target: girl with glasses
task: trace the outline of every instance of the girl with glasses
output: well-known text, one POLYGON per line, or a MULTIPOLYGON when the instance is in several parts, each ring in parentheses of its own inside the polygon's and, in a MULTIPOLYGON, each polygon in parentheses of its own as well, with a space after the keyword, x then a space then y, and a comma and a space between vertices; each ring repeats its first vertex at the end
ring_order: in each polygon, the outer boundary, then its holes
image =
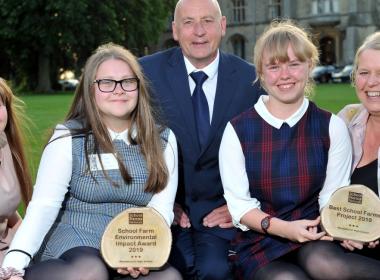
POLYGON ((100 241, 105 228, 112 218, 127 208, 143 206, 154 207, 163 217, 169 226, 173 220, 173 205, 177 187, 177 149, 175 136, 169 129, 159 123, 156 113, 152 106, 146 83, 137 60, 129 51, 118 45, 108 44, 99 47, 87 61, 70 110, 63 125, 58 125, 43 153, 37 177, 34 194, 24 220, 16 236, 4 261, 3 267, 12 267, 21 272, 25 270, 24 279, 52 280, 57 279, 128 279, 146 275, 143 279, 180 279, 179 273, 168 265, 161 270, 152 272, 143 267, 137 268, 127 267, 114 270, 107 267, 99 252, 100 241), (28 264, 33 257, 33 264, 28 264))

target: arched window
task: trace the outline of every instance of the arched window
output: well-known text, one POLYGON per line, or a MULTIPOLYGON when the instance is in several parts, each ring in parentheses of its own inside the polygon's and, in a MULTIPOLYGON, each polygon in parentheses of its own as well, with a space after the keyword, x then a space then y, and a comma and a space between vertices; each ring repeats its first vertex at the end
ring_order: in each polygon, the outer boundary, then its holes
POLYGON ((241 35, 237 34, 232 37, 231 38, 231 42, 234 54, 242 58, 243 59, 245 59, 246 55, 245 54, 245 38, 241 35))
POLYGON ((233 15, 232 22, 235 23, 244 23, 246 19, 246 11, 245 13, 246 7, 245 0, 232 0, 233 8, 233 15))
POLYGON ((335 48, 335 41, 332 37, 328 37, 328 36, 320 39, 319 46, 321 54, 320 55, 320 63, 323 65, 327 65, 334 64, 336 63, 335 48))

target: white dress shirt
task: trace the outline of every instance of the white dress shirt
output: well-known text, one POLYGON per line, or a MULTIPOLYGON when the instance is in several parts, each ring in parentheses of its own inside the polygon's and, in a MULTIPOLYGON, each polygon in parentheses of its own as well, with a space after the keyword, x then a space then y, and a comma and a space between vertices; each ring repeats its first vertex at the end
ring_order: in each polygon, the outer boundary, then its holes
MULTIPOLYGON (((260 208, 260 201, 250 195, 248 179, 245 166, 245 157, 238 137, 230 121, 226 127, 223 135, 219 152, 219 162, 220 172, 224 190, 224 195, 235 226, 243 230, 248 230, 248 227, 240 223, 242 217, 251 210, 255 208, 260 208)), ((325 206, 333 192, 338 188, 349 185, 350 172, 352 155, 351 144, 347 128, 343 121, 335 115, 332 114, 329 126, 330 146, 328 153, 328 160, 325 180, 322 188, 319 194, 319 205, 321 210, 325 206)), ((267 123, 279 130, 284 122, 291 127, 297 124, 306 112, 310 102, 305 98, 302 104, 298 110, 288 118, 284 120, 278 119, 269 112, 265 104, 269 96, 261 96, 254 107, 257 112, 267 123)))
MULTIPOLYGON (((56 219, 69 186, 72 172, 72 140, 71 136, 57 138, 61 136, 68 135, 69 131, 63 125, 58 125, 49 143, 43 151, 34 189, 32 199, 27 209, 25 217, 11 244, 10 249, 18 249, 27 252, 33 256, 39 249, 46 235, 56 219)), ((169 226, 170 226, 174 218, 173 207, 177 188, 178 178, 178 164, 177 145, 175 137, 172 131, 170 132, 164 155, 169 174, 168 183, 165 189, 158 193, 154 194, 147 206, 152 207, 162 215, 169 226)), ((29 264, 30 260, 28 256, 16 251, 7 254, 2 265, 4 267, 13 267, 21 271, 29 264)), ((129 145, 128 138, 128 130, 118 133, 109 130, 110 135, 112 140, 116 139, 120 139, 124 141, 129 145)))
POLYGON ((215 59, 208 65, 202 69, 198 69, 192 65, 190 61, 184 56, 185 64, 187 71, 190 89, 191 95, 192 95, 196 85, 194 81, 191 77, 190 74, 193 72, 203 71, 208 77, 204 82, 202 87, 207 99, 209 109, 210 123, 211 125, 214 103, 216 94, 217 80, 218 76, 219 56, 219 50, 215 59))

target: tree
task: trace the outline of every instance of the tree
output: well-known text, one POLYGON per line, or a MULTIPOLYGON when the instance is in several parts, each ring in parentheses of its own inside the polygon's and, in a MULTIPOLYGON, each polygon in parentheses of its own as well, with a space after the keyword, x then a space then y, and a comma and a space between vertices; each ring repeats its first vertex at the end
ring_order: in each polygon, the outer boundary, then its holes
POLYGON ((80 69, 84 62, 93 50, 100 44, 111 41, 125 46, 130 49, 136 54, 141 54, 146 46, 155 43, 166 26, 168 16, 174 5, 174 0, 52 0, 0 0, 0 46, 8 57, 16 82, 20 82, 25 77, 29 88, 45 91, 51 91, 51 81, 56 79, 60 68, 73 68, 80 69))

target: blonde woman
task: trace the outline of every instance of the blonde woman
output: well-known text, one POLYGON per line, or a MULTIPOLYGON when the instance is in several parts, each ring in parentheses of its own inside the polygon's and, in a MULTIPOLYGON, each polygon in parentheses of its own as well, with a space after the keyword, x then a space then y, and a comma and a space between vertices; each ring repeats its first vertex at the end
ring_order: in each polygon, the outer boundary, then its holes
MULTIPOLYGON (((52 280, 57 279, 91 279, 95 280, 136 278, 142 275, 146 275, 145 279, 180 279, 178 272, 170 267, 165 267, 160 271, 149 272, 149 269, 128 267, 115 270, 108 268, 102 259, 99 250, 100 240, 106 226, 113 217, 129 207, 148 206, 155 208, 165 219, 169 226, 173 220, 173 206, 177 185, 177 150, 175 137, 169 129, 159 124, 151 104, 144 77, 136 59, 126 48, 113 44, 107 44, 99 47, 87 61, 70 110, 63 125, 58 125, 43 153, 37 177, 34 194, 23 222, 11 245, 2 267, 12 267, 21 273, 25 270, 24 279, 52 280), (34 263, 28 266, 33 257, 34 263)), ((18 275, 9 279, 20 279, 18 275)))
MULTIPOLYGON (((368 36, 356 52, 352 76, 357 96, 361 104, 349 104, 337 114, 346 122, 351 136, 353 151, 353 161, 351 179, 351 184, 361 184, 366 186, 373 190, 376 194, 380 195, 380 166, 379 162, 380 154, 380 78, 379 74, 380 70, 380 32, 376 32, 368 36)), ((379 247, 378 248, 379 241, 371 242, 367 248, 366 244, 350 241, 345 241, 342 245, 349 250, 369 257, 380 260, 379 247)))

